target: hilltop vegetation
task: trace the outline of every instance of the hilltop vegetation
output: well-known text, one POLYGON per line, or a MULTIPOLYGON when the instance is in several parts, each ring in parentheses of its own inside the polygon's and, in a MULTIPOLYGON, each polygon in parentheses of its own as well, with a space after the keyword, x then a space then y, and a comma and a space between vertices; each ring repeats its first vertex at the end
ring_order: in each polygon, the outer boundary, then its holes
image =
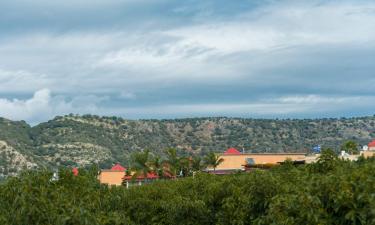
POLYGON ((108 167, 115 162, 120 162, 126 165, 129 160, 130 153, 145 149, 149 149, 154 154, 163 154, 166 148, 177 148, 179 155, 204 155, 211 151, 221 152, 230 147, 243 148, 247 151, 258 152, 308 152, 315 144, 320 144, 324 147, 338 150, 343 142, 347 140, 353 140, 360 144, 365 144, 375 137, 375 117, 348 118, 336 119, 276 120, 229 118, 199 118, 168 120, 127 120, 116 117, 103 117, 88 115, 84 116, 69 115, 57 117, 45 123, 32 127, 22 121, 18 122, 0 119, 0 154, 9 154, 0 160, 0 174, 12 174, 17 172, 20 166, 29 168, 36 164, 40 167, 60 165, 70 165, 85 166, 93 163, 103 167, 108 167))
POLYGON ((108 187, 98 183, 96 170, 80 170, 79 176, 74 176, 70 170, 61 170, 59 181, 51 181, 51 173, 47 171, 28 171, 18 177, 8 178, 0 187, 0 224, 109 224, 178 224, 203 225, 220 224, 224 225, 271 224, 309 225, 324 224, 340 225, 347 224, 375 224, 375 178, 375 158, 353 162, 340 160, 333 154, 328 154, 316 163, 295 168, 290 162, 267 171, 254 171, 250 173, 222 176, 199 174, 194 177, 168 181, 161 181, 143 186, 136 186, 129 189, 122 187, 108 187))

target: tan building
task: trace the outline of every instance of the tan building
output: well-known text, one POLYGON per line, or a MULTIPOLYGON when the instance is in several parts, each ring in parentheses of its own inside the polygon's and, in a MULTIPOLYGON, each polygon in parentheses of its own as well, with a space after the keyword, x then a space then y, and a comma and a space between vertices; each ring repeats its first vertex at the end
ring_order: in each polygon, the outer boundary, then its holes
POLYGON ((375 157, 375 151, 363 151, 362 150, 361 155, 366 158, 375 157))
POLYGON ((375 140, 374 140, 368 144, 368 151, 375 151, 375 140))
MULTIPOLYGON (((304 153, 242 153, 232 147, 218 157, 224 160, 216 169, 217 173, 228 171, 245 170, 245 165, 251 164, 256 165, 268 164, 276 165, 281 163, 288 159, 295 161, 299 161, 304 162, 306 157, 304 153)), ((207 170, 211 171, 214 169, 210 168, 207 170)))
POLYGON ((98 177, 100 183, 105 184, 112 185, 116 185, 118 186, 122 184, 123 180, 123 178, 126 174, 126 168, 123 167, 119 164, 114 165, 111 169, 107 169, 101 170, 101 171, 98 177))
POLYGON ((365 157, 365 158, 374 157, 375 157, 375 140, 374 140, 367 145, 367 150, 361 151, 361 155, 365 157))

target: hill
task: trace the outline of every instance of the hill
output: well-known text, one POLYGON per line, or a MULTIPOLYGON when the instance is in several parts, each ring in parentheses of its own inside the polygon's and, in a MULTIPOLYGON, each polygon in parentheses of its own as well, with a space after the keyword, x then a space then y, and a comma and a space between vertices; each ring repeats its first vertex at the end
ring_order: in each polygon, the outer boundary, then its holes
POLYGON ((37 166, 74 165, 83 166, 93 163, 97 163, 101 166, 109 166, 114 162, 126 163, 131 152, 137 151, 147 148, 157 154, 162 154, 165 148, 172 147, 177 148, 180 154, 204 154, 210 151, 221 152, 230 146, 244 149, 248 152, 308 152, 314 145, 318 144, 338 150, 340 145, 347 140, 354 140, 361 144, 365 144, 375 137, 375 116, 353 118, 329 119, 290 119, 282 120, 260 119, 227 118, 223 117, 211 118, 197 118, 166 120, 127 120, 116 117, 102 117, 91 115, 80 116, 70 115, 57 117, 49 121, 33 127, 22 121, 17 122, 4 119, 0 119, 0 174, 14 174, 21 168, 31 168, 37 166))

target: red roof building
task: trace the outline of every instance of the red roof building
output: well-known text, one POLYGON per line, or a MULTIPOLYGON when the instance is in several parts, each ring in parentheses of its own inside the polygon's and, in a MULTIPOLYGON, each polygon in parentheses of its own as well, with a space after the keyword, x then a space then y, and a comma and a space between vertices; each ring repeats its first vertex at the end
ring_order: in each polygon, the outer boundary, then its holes
POLYGON ((111 169, 111 171, 118 171, 123 172, 127 169, 125 168, 119 164, 114 165, 111 169))
POLYGON ((375 151, 375 140, 374 140, 368 144, 368 150, 373 151, 375 151))
POLYGON ((226 155, 238 155, 242 153, 238 151, 238 150, 234 148, 230 148, 228 149, 223 153, 226 155))
POLYGON ((78 176, 79 173, 78 168, 74 167, 72 170, 72 172, 74 176, 78 176))
POLYGON ((368 144, 369 149, 371 147, 375 147, 375 140, 374 140, 368 144))
MULTIPOLYGON (((156 174, 152 172, 150 173, 148 173, 146 179, 156 179, 160 177, 156 174)), ((142 174, 138 176, 134 179, 139 180, 144 180, 145 178, 146 177, 142 174)), ((133 176, 125 176, 124 175, 123 180, 132 180, 133 178, 133 176)))

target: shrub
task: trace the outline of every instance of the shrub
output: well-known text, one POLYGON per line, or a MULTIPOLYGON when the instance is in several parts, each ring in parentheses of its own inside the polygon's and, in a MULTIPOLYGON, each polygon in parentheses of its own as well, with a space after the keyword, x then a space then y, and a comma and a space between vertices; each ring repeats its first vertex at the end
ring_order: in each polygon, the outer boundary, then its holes
POLYGON ((0 184, 0 224, 143 224, 198 224, 202 225, 217 224, 235 224, 239 225, 260 224, 375 224, 375 159, 362 159, 358 162, 350 162, 337 160, 332 164, 326 156, 323 160, 311 166, 295 166, 288 164, 266 171, 255 171, 250 173, 221 176, 202 174, 193 177, 169 181, 159 181, 143 186, 135 186, 128 189, 124 187, 109 187, 98 183, 95 168, 80 171, 79 176, 73 176, 70 170, 60 169, 59 181, 51 181, 52 174, 47 171, 28 171, 17 177, 9 178, 0 184))

